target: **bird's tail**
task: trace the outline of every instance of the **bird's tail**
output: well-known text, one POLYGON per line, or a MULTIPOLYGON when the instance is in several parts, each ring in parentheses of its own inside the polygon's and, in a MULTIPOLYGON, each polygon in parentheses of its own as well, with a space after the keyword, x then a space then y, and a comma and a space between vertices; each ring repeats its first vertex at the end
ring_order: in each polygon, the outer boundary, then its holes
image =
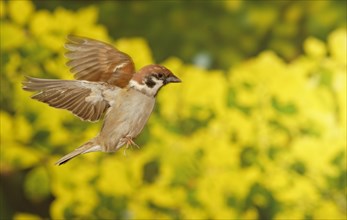
POLYGON ((93 140, 90 141, 84 144, 70 153, 64 156, 55 163, 57 165, 61 165, 67 162, 71 159, 79 155, 91 152, 100 151, 101 151, 101 149, 100 145, 96 145, 93 140))

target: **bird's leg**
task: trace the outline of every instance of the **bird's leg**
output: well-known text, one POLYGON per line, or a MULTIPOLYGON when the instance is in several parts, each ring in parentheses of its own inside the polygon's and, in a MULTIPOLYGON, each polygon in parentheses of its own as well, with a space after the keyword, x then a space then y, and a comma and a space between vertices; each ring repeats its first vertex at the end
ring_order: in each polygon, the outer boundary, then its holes
POLYGON ((132 137, 128 136, 124 137, 120 140, 123 141, 124 141, 126 146, 125 145, 124 152, 125 157, 126 155, 126 149, 127 149, 132 146, 137 146, 135 147, 140 148, 132 139, 132 137))

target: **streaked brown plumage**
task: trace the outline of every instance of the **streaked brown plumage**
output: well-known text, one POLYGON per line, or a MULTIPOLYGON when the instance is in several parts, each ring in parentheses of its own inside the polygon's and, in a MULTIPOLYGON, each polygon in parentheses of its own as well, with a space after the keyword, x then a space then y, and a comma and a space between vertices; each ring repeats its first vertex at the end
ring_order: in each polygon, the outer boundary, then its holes
POLYGON ((66 109, 70 111, 83 120, 92 121, 98 121, 105 113, 105 118, 104 123, 100 132, 97 136, 70 153, 61 158, 56 164, 61 165, 74 157, 84 153, 97 151, 110 152, 115 152, 124 145, 136 144, 132 140, 140 133, 147 121, 153 109, 156 96, 161 87, 169 83, 181 81, 166 68, 160 65, 155 64, 146 66, 135 73, 135 68, 132 59, 126 54, 120 51, 108 44, 95 40, 83 37, 69 36, 68 41, 65 45, 68 51, 65 56, 71 60, 67 63, 76 80, 41 79, 29 77, 23 84, 23 89, 29 91, 38 91, 32 98, 48 104, 52 107, 66 109))

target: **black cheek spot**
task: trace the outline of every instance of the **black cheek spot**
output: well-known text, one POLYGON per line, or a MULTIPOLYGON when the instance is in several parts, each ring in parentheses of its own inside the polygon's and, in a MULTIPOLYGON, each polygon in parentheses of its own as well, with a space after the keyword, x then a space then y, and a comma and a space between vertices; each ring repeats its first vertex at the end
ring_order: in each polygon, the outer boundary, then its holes
POLYGON ((156 82, 151 79, 153 78, 147 78, 145 82, 145 83, 149 88, 153 88, 156 84, 156 82))

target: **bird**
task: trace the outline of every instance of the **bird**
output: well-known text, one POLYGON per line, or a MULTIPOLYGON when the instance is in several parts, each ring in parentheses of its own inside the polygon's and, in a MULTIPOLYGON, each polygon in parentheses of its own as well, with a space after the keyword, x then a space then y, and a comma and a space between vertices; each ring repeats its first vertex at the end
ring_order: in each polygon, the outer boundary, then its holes
POLYGON ((100 131, 96 136, 64 156, 54 164, 61 165, 82 154, 93 152, 117 152, 121 147, 138 146, 134 140, 141 132, 148 120, 153 110, 157 94, 162 87, 170 83, 179 83, 182 81, 165 67, 158 64, 151 64, 143 67, 136 72, 135 65, 131 57, 127 54, 117 49, 110 44, 94 39, 72 35, 68 35, 64 45, 67 51, 64 56, 69 60, 66 64, 75 78, 73 80, 57 79, 44 79, 27 76, 23 83, 22 89, 36 93, 30 97, 56 108, 65 109, 71 112, 82 120, 93 122, 103 119, 103 123, 100 131))

